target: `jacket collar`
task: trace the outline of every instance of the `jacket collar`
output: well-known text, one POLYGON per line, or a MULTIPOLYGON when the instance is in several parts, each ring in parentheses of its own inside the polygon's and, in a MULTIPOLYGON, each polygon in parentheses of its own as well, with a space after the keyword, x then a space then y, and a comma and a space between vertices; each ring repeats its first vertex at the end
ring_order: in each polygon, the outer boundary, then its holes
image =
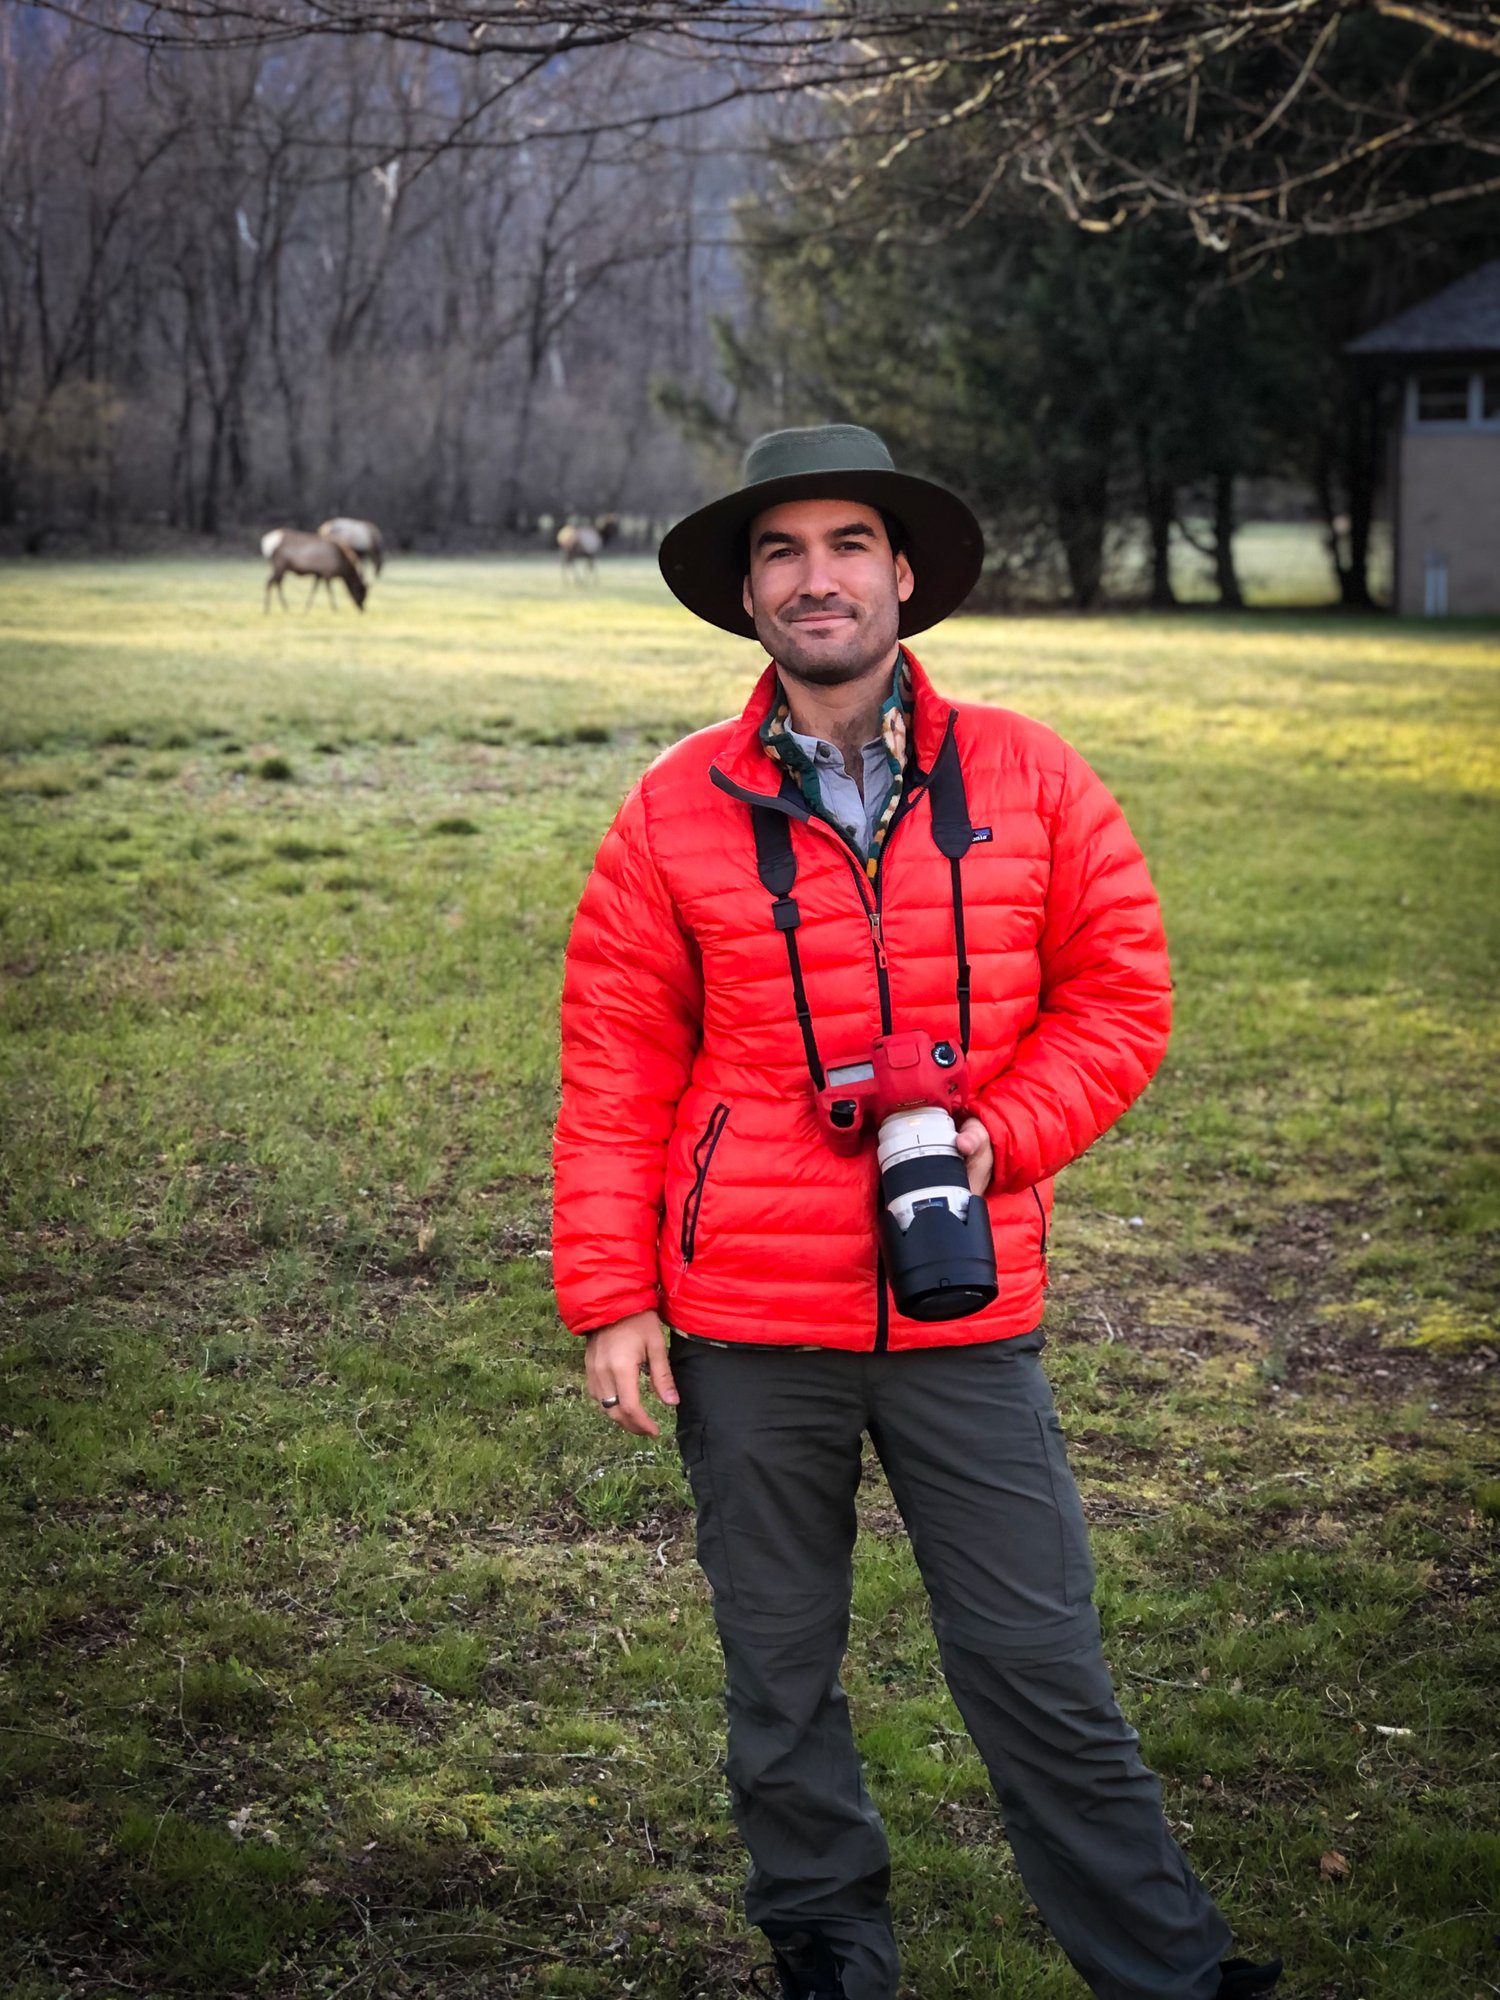
MULTIPOLYGON (((760 730, 774 703, 777 686, 777 663, 769 661, 725 745, 712 764, 738 788, 775 797, 781 787, 782 771, 765 752, 760 741, 760 730)), ((951 703, 936 690, 910 649, 905 648, 912 689, 912 754, 919 769, 929 772, 941 746, 953 712, 951 703)))

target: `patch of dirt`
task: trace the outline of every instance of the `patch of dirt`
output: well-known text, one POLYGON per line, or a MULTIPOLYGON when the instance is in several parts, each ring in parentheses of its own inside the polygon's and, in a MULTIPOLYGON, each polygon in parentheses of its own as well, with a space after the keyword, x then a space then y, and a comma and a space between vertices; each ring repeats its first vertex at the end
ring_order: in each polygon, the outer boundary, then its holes
POLYGON ((8 1298, 16 1317, 21 1318, 62 1308, 71 1303, 80 1295, 77 1282, 62 1267, 46 1265, 30 1265, 17 1271, 7 1282, 8 1298))
POLYGON ((443 1734, 446 1725, 445 1704, 434 1691, 411 1681, 398 1680, 381 1696, 369 1705, 367 1712, 370 1718, 400 1727, 413 1741, 427 1743, 435 1741, 443 1734))
POLYGON ((1149 1465, 1156 1463, 1160 1455, 1159 1447, 1133 1444, 1114 1433, 1093 1428, 1069 1430, 1069 1446, 1087 1452, 1091 1467, 1149 1465))
POLYGON ((1500 1355, 1484 1346, 1462 1354, 1444 1354, 1425 1348, 1383 1346, 1376 1334, 1365 1332, 1337 1335, 1320 1329, 1299 1335, 1287 1349, 1285 1379, 1293 1388, 1326 1376, 1374 1397, 1390 1396, 1402 1399, 1414 1394, 1430 1392, 1432 1399, 1446 1404, 1478 1401, 1473 1392, 1482 1384, 1492 1388, 1500 1378, 1496 1371, 1500 1355))
POLYGON ((1137 1500, 1127 1500, 1114 1493, 1089 1490, 1081 1495, 1089 1527, 1107 1527, 1158 1519, 1174 1510, 1174 1503, 1163 1502, 1143 1504, 1137 1500))
POLYGON ((898 1510, 893 1502, 859 1506, 859 1525, 861 1533, 879 1539, 893 1539, 904 1535, 905 1528, 898 1510))
POLYGON ((130 1641, 134 1636, 137 1612, 116 1606, 95 1605, 52 1621, 46 1628, 40 1643, 44 1650, 64 1650, 77 1660, 95 1659, 130 1641))
POLYGON ((540 1541, 566 1545, 597 1541, 616 1546, 628 1538, 664 1553, 664 1564, 691 1556, 693 1545, 693 1513, 688 1503, 658 1503, 650 1515, 634 1522, 621 1523, 592 1521, 569 1500, 550 1509, 512 1522, 490 1524, 475 1537, 476 1542, 497 1539, 526 1546, 540 1541))
POLYGON ((1334 1332, 1320 1317, 1320 1308, 1336 1302, 1337 1252, 1367 1212, 1353 1200, 1304 1205, 1257 1233, 1253 1246, 1241 1251, 1215 1251, 1184 1260, 1161 1272, 1158 1289, 1148 1298, 1141 1291, 1152 1280, 1132 1275, 1132 1291, 1116 1293, 1090 1283, 1057 1287, 1064 1315, 1057 1337, 1063 1342, 1119 1341, 1132 1349, 1178 1356, 1187 1362, 1257 1350, 1268 1363, 1267 1393, 1272 1396, 1316 1387, 1380 1400, 1402 1400, 1421 1393, 1451 1409, 1477 1407, 1499 1379, 1500 1355, 1486 1345, 1455 1355, 1417 1347, 1386 1346, 1374 1331, 1334 1332))
POLYGON ((1440 1603, 1452 1610, 1460 1610, 1474 1599, 1500 1596, 1500 1576, 1478 1548, 1452 1550, 1434 1565, 1433 1581, 1427 1597, 1428 1604, 1440 1603))
POLYGON ((184 1505, 178 1495, 165 1491, 139 1489, 124 1495, 111 1494, 94 1498, 66 1497, 47 1501, 37 1510, 47 1521, 87 1525, 100 1532, 130 1532, 142 1519, 161 1520, 177 1515, 184 1505))

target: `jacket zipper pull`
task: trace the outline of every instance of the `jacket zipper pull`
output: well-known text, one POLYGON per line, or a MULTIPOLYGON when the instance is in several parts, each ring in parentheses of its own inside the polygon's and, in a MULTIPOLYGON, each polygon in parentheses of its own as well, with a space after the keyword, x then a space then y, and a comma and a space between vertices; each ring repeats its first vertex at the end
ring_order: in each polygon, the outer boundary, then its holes
POLYGON ((869 919, 877 962, 883 970, 888 970, 888 963, 883 941, 881 918, 878 912, 869 911, 869 919))

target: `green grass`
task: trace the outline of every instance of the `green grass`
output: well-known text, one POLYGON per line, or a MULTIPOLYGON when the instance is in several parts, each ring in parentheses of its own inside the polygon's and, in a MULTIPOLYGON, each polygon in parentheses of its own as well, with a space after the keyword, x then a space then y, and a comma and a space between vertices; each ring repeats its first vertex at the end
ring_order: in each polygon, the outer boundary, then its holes
MULTIPOLYGON (((723 1996, 760 1955, 736 1907, 741 1864, 722 1784, 718 1660, 674 1451, 612 1433, 578 1394, 578 1358, 552 1317, 545 1219, 561 949, 588 861, 619 796, 659 745, 742 704, 756 655, 678 612, 645 562, 613 562, 593 588, 565 586, 550 563, 393 562, 366 611, 260 612, 261 565, 250 559, 0 568, 0 796, 9 886, 0 927, 5 1122, 0 1340, 0 1811, 0 1991, 30 2000, 65 1994, 723 1996)), ((1154 865, 1173 947, 1178 1027, 1154 1089, 1060 1187, 1047 1361, 1093 1521, 1109 1659, 1193 1863, 1250 1948, 1285 1951, 1291 2000, 1467 2000, 1499 1991, 1493 1378, 1500 1181, 1493 1102, 1498 629, 1281 613, 956 622, 916 647, 948 689, 1038 714, 1074 740, 1121 796, 1154 865)), ((1020 1887, 987 1785, 942 1688, 913 1563, 878 1476, 869 1480, 848 1677, 873 1789, 891 1828, 911 1990, 927 1999, 1058 2000, 1083 1993, 1020 1887)))

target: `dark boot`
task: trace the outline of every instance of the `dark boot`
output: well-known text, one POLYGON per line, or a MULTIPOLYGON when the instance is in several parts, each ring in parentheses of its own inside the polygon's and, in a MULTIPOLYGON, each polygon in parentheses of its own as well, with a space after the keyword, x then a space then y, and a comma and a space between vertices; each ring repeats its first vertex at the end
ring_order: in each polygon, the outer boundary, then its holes
MULTIPOLYGON (((775 1970, 782 2000, 842 2000, 843 1990, 836 1961, 826 1943, 807 1932, 795 1932, 772 1941, 775 1970)), ((758 1967, 755 1973, 764 1974, 769 1968, 758 1967)))
POLYGON ((1255 2000, 1255 1996, 1268 1992, 1277 1984, 1284 1964, 1279 1958, 1257 1965, 1242 1956, 1221 1962, 1221 1982, 1216 2000, 1255 2000))

